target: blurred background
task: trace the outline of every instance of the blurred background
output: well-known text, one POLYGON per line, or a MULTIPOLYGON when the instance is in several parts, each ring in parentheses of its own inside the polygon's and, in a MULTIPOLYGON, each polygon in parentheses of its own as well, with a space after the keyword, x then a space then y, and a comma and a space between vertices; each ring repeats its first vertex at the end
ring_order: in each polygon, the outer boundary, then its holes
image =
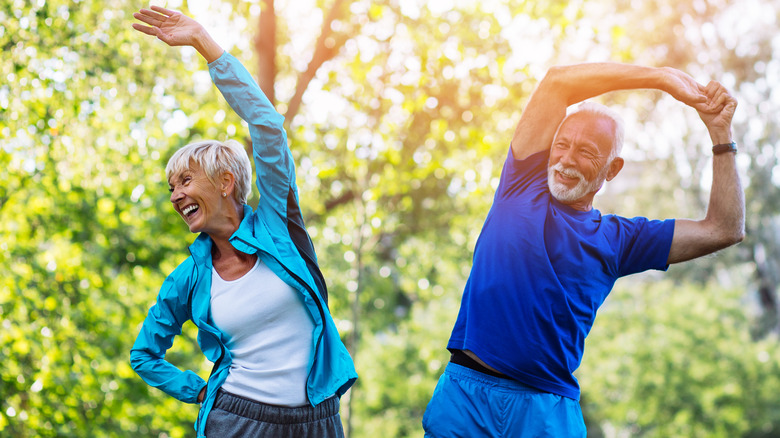
MULTIPOLYGON (((331 310, 361 376, 341 404, 347 437, 420 437, 423 411, 449 356, 445 348, 469 271, 473 248, 492 199, 512 133, 532 90, 550 66, 589 61, 616 61, 681 68, 705 85, 711 79, 721 80, 740 101, 733 125, 747 204, 747 239, 739 245, 704 259, 619 280, 598 317, 578 373, 590 437, 780 437, 780 373, 778 285, 780 281, 780 129, 780 0, 549 0, 380 0, 171 0, 152 3, 185 12, 202 22, 221 44, 247 66, 286 119, 304 213, 329 287, 331 310)), ((163 169, 168 157, 180 146, 204 138, 247 140, 248 131, 211 84, 204 61, 193 50, 174 48, 131 30, 132 13, 150 4, 123 0, 0 0, 0 435, 12 437, 191 437, 197 410, 147 386, 129 367, 129 350, 165 276, 188 255, 187 246, 194 238, 171 208, 163 169)), ((625 169, 595 200, 602 213, 658 218, 704 216, 711 177, 710 139, 694 111, 657 91, 614 92, 598 100, 615 107, 626 119, 625 169)), ((206 377, 210 368, 197 347, 194 326, 188 322, 167 358, 206 377)))

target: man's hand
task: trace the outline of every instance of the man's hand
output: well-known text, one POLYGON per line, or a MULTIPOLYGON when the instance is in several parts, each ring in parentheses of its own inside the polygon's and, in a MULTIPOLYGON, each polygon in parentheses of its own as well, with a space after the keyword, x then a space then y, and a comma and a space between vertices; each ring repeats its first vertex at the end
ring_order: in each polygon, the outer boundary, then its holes
POLYGON ((696 109, 699 112, 712 113, 716 113, 718 109, 714 106, 708 97, 705 87, 700 84, 689 75, 679 70, 670 67, 666 67, 662 69, 666 79, 666 85, 664 90, 681 102, 696 109))
POLYGON ((729 94, 728 90, 723 85, 716 81, 711 81, 707 86, 705 90, 707 97, 709 107, 713 108, 713 111, 698 111, 700 117, 707 127, 713 144, 721 144, 732 142, 731 129, 731 122, 738 103, 735 98, 729 94))
POLYGON ((142 9, 132 16, 150 26, 146 26, 136 23, 132 25, 134 29, 148 35, 154 36, 170 46, 192 46, 210 63, 217 59, 224 52, 210 36, 203 26, 191 18, 184 15, 179 12, 152 5, 150 9, 142 9))

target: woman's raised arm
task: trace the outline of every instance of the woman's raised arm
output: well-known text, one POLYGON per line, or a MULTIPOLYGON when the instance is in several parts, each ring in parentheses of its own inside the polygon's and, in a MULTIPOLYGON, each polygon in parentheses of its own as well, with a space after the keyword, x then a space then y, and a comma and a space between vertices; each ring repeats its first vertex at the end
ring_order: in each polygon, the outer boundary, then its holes
POLYGON ((203 26, 194 20, 178 12, 155 6, 151 6, 151 10, 142 8, 139 12, 133 14, 134 18, 147 24, 147 26, 136 23, 132 25, 134 29, 146 34, 156 37, 170 46, 193 46, 209 64, 222 56, 223 50, 208 33, 203 26))

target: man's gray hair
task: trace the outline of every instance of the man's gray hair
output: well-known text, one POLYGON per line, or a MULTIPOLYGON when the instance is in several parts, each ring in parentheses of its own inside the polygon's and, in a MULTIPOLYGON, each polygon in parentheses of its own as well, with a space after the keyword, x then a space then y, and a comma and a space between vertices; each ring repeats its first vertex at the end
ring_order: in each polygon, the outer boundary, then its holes
POLYGON ((573 114, 580 113, 584 113, 593 115, 597 117, 604 117, 612 120, 615 126, 615 133, 612 150, 608 159, 608 162, 621 154, 624 137, 624 123, 622 118, 617 112, 606 106, 595 102, 586 101, 581 103, 572 111, 565 118, 571 117, 573 114))
POLYGON ((241 204, 246 204, 251 191, 251 164, 246 152, 240 143, 234 140, 228 140, 222 143, 213 139, 189 144, 177 150, 169 160, 166 167, 166 177, 169 181, 172 176, 180 173, 190 167, 190 163, 194 162, 203 170, 207 177, 214 186, 218 187, 218 178, 226 172, 231 173, 235 178, 234 198, 241 204))

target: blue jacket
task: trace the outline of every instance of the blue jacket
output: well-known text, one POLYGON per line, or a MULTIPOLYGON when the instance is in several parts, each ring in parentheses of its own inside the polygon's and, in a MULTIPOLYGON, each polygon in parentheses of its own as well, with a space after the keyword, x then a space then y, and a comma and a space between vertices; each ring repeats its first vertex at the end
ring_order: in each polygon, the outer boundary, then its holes
MULTIPOLYGON (((327 291, 317 264, 316 255, 303 223, 299 207, 294 164, 283 126, 283 118, 274 108, 248 72, 233 56, 226 52, 208 66, 214 82, 234 111, 248 124, 252 140, 258 187, 260 195, 258 208, 254 211, 245 204, 243 219, 230 241, 237 250, 258 256, 275 274, 301 294, 305 305, 314 320, 313 342, 306 391, 310 404, 315 405, 334 395, 342 396, 358 378, 352 360, 341 340, 327 307, 327 291)), ((189 248, 191 255, 166 278, 159 292, 156 304, 150 309, 131 351, 131 366, 149 384, 184 402, 195 403, 202 388, 208 385, 195 426, 199 437, 204 435, 206 420, 214 402, 217 391, 226 380, 232 360, 230 352, 226 347, 226 336, 214 325, 210 312, 211 273, 212 269, 211 250, 212 240, 202 232, 189 248), (207 359, 215 364, 207 383, 192 371, 182 371, 165 360, 165 354, 188 319, 198 327, 198 342, 207 359)))

